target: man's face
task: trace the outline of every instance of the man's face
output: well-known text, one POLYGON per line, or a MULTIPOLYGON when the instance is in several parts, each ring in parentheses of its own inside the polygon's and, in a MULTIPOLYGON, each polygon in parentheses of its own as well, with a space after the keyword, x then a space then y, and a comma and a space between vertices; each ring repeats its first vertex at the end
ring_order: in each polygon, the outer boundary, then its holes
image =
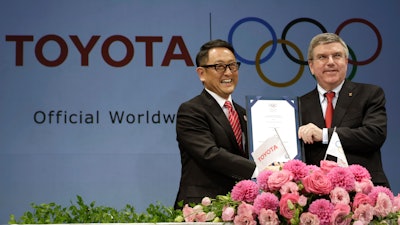
POLYGON ((345 79, 347 71, 348 59, 346 56, 344 48, 340 43, 334 43, 324 44, 316 46, 313 51, 313 59, 309 60, 308 62, 311 73, 314 75, 320 86, 326 90, 331 90, 338 86, 341 82, 345 79))
MULTIPOLYGON (((238 80, 238 71, 232 72, 228 66, 224 72, 220 72, 216 71, 214 67, 210 67, 206 68, 202 67, 198 67, 196 70, 200 79, 203 83, 204 87, 217 94, 223 98, 227 99, 233 92, 237 84, 238 80)), ((236 62, 236 59, 234 55, 229 49, 221 47, 217 47, 209 50, 208 57, 208 62, 206 62, 206 65, 220 64, 224 65, 236 62)))

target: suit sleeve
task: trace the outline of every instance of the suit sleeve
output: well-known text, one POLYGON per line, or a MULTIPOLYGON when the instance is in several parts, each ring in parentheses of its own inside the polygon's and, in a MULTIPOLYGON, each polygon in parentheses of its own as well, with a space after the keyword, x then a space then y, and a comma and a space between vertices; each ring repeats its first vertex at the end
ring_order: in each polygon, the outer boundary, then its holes
POLYGON ((385 104, 386 102, 384 92, 381 87, 373 86, 367 86, 361 92, 368 96, 363 97, 359 96, 353 96, 355 97, 352 104, 348 108, 346 115, 337 130, 337 132, 341 141, 343 148, 349 151, 359 152, 362 151, 367 152, 378 151, 383 144, 386 138, 387 128, 387 120, 385 104))
POLYGON ((207 109, 191 103, 183 103, 180 107, 177 114, 177 126, 176 124, 177 139, 181 151, 183 151, 201 166, 218 173, 220 173, 237 180, 250 179, 255 169, 255 163, 252 161, 244 157, 234 153, 231 149, 230 139, 226 134, 224 129, 220 122, 216 120, 211 109, 207 109))

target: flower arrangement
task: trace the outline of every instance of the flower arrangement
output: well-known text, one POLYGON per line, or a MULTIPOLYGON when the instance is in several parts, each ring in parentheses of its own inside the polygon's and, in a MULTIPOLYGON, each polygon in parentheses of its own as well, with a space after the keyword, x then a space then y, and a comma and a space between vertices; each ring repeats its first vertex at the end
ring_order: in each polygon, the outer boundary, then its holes
POLYGON ((320 166, 308 165, 301 161, 294 159, 272 170, 266 170, 260 173, 256 180, 245 180, 238 182, 229 194, 217 196, 214 200, 205 196, 200 204, 187 204, 183 207, 182 212, 174 221, 178 222, 182 221, 189 222, 229 222, 240 225, 263 225, 292 224, 309 225, 352 224, 356 225, 371 224, 400 224, 400 194, 394 195, 390 189, 382 186, 374 186, 369 173, 366 168, 359 165, 351 165, 347 167, 339 167, 337 163, 332 161, 321 161, 320 166))

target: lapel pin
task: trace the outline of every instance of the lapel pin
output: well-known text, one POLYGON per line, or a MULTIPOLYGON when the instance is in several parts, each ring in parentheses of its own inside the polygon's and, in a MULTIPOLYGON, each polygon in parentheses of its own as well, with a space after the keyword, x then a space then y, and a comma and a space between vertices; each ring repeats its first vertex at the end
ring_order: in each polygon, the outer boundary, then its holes
POLYGON ((351 96, 353 95, 351 91, 349 94, 349 97, 353 97, 351 96))

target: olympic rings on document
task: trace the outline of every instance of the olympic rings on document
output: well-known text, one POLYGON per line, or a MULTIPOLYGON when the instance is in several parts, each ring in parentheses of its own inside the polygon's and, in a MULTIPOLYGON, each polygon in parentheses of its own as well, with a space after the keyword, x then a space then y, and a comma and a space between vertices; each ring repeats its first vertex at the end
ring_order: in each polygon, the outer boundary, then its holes
MULTIPOLYGON (((295 77, 291 80, 287 82, 281 83, 275 82, 267 78, 262 71, 260 67, 260 59, 261 55, 265 48, 269 46, 274 42, 271 40, 262 45, 258 51, 256 55, 256 69, 260 77, 267 83, 273 86, 278 87, 285 87, 293 84, 298 80, 299 80, 303 73, 304 69, 304 65, 300 64, 300 67, 298 72, 295 77)), ((284 40, 279 39, 277 42, 281 44, 286 44, 293 48, 296 52, 301 60, 304 60, 304 57, 300 49, 295 45, 291 42, 284 40)))

